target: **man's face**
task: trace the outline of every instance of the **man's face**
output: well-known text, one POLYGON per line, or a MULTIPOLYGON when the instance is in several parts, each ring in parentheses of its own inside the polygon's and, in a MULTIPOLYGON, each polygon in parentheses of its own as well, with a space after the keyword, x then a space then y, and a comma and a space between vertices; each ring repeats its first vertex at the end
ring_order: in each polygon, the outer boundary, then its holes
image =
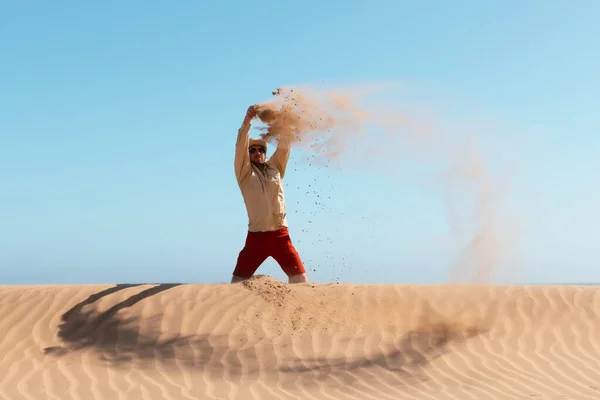
POLYGON ((261 164, 265 162, 266 154, 266 149, 262 146, 258 145, 254 145, 249 148, 250 161, 255 164, 261 164))

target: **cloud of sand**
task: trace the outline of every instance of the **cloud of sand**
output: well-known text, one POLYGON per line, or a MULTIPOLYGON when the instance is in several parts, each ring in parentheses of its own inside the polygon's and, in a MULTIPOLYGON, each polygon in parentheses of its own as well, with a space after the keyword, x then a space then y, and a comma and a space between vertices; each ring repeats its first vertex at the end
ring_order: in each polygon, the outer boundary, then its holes
POLYGON ((368 102, 369 95, 374 95, 385 89, 387 85, 365 85, 328 89, 320 89, 308 86, 280 88, 273 92, 274 98, 256 105, 258 119, 265 125, 258 127, 262 132, 260 136, 268 142, 287 141, 317 157, 318 162, 342 157, 346 152, 359 149, 368 153, 381 152, 380 146, 386 146, 391 138, 401 136, 413 150, 424 149, 422 141, 427 138, 428 148, 436 141, 431 138, 437 133, 432 129, 432 121, 419 121, 409 116, 408 112, 399 110, 397 104, 392 108, 385 104, 368 102), (393 134, 382 137, 386 132, 393 134))
POLYGON ((458 242, 459 256, 450 274, 450 280, 456 282, 486 283, 497 270, 518 238, 515 223, 507 219, 502 208, 510 180, 496 181, 490 171, 484 154, 476 145, 473 137, 460 138, 455 135, 444 136, 437 118, 430 114, 420 115, 412 103, 399 104, 384 96, 378 101, 374 101, 368 96, 382 92, 389 86, 383 85, 368 85, 364 86, 323 89, 313 87, 283 87, 274 91, 272 99, 256 105, 257 117, 263 125, 259 127, 262 138, 269 142, 287 141, 323 161, 340 158, 349 152, 360 150, 380 161, 385 160, 394 163, 405 157, 404 151, 428 163, 438 165, 442 169, 435 181, 443 187, 453 236, 458 242), (457 210, 461 205, 466 215, 461 219, 457 210), (386 151, 390 151, 390 157, 382 156, 386 151))

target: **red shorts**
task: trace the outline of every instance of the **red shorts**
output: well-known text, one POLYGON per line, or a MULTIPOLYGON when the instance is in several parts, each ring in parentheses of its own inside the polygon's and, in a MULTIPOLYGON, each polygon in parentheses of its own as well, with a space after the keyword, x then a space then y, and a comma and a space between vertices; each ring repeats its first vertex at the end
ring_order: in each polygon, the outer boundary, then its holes
POLYGON ((240 251, 235 269, 233 275, 238 277, 247 279, 253 276, 260 265, 270 256, 274 258, 288 277, 300 274, 305 273, 304 267, 298 253, 292 243, 287 228, 283 228, 276 231, 264 232, 248 232, 244 248, 240 251))

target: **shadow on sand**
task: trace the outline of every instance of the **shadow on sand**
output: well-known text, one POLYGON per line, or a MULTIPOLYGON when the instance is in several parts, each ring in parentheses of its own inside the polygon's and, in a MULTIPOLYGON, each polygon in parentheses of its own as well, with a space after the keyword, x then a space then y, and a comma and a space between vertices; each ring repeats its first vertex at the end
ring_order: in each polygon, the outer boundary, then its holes
POLYGON ((233 380, 248 376, 259 377, 258 357, 254 348, 238 349, 229 349, 227 335, 193 335, 164 337, 164 333, 160 329, 162 315, 158 314, 151 317, 144 317, 144 332, 140 328, 140 318, 136 317, 124 318, 117 313, 121 310, 130 307, 143 300, 180 285, 181 284, 160 284, 144 290, 134 295, 102 312, 96 310, 92 305, 102 298, 120 291, 142 285, 120 284, 92 295, 69 310, 62 315, 57 335, 63 345, 43 349, 44 354, 55 357, 61 357, 80 351, 87 351, 98 356, 99 360, 113 367, 126 367, 162 364, 164 368, 174 364, 177 368, 197 368, 220 378, 227 372, 233 380))
MULTIPOLYGON (((290 362, 286 367, 280 367, 279 371, 287 374, 306 375, 316 380, 328 378, 335 375, 342 380, 345 375, 353 380, 353 372, 369 369, 378 369, 393 372, 397 378, 403 378, 403 383, 405 384, 426 379, 427 375, 425 371, 429 363, 448 352, 450 344, 459 344, 483 332, 474 328, 465 330, 457 329, 451 324, 441 322, 433 325, 426 325, 408 332, 401 337, 398 341, 394 342, 391 350, 378 353, 368 357, 362 355, 354 359, 344 357, 331 359, 317 358, 299 360, 290 362)), ((359 347, 360 340, 356 338, 354 347, 359 347)))
MULTIPOLYGON (((279 351, 271 341, 262 341, 260 345, 238 348, 230 346, 230 338, 226 335, 196 335, 164 337, 164 333, 159 330, 162 314, 144 319, 144 332, 140 330, 139 317, 124 318, 119 316, 118 312, 143 300, 175 287, 180 284, 160 284, 144 290, 102 312, 97 311, 92 304, 105 296, 140 285, 118 285, 92 295, 63 314, 57 334, 64 346, 44 348, 44 353, 50 356, 60 357, 76 351, 90 351, 98 355, 101 361, 116 367, 161 363, 164 367, 173 362, 178 368, 185 367, 199 368, 202 372, 218 377, 228 376, 230 380, 266 378, 295 380, 302 375, 302 381, 306 384, 335 376, 343 381, 353 380, 353 371, 375 367, 391 371, 400 379, 419 378, 424 368, 433 360, 446 352, 450 343, 463 341, 482 332, 473 328, 459 328, 447 322, 427 323, 403 335, 392 350, 368 357, 364 356, 352 360, 347 358, 331 359, 306 359, 278 360, 274 355, 279 351)), ((247 338, 236 338, 246 344, 247 338)), ((360 339, 354 339, 356 345, 360 339)))
MULTIPOLYGON (((120 284, 92 295, 69 310, 62 315, 57 336, 63 343, 63 347, 49 347, 44 349, 45 354, 57 356, 61 356, 71 352, 83 350, 91 350, 99 352, 103 359, 115 364, 136 358, 149 358, 160 354, 162 348, 165 352, 181 340, 185 342, 186 338, 176 338, 164 340, 158 340, 158 335, 147 335, 140 332, 138 324, 138 318, 120 318, 117 313, 124 308, 130 307, 143 300, 180 285, 178 284, 160 284, 144 290, 114 305, 107 310, 102 312, 97 311, 92 305, 102 298, 120 291, 142 285, 140 284, 120 284)), ((154 317, 156 321, 160 317, 154 317)))

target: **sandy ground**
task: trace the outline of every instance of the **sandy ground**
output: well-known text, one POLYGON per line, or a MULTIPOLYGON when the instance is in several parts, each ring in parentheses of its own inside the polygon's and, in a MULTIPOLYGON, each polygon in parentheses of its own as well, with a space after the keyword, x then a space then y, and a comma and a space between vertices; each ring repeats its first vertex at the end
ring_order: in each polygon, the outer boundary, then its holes
POLYGON ((241 284, 203 285, 128 285, 0 286, 0 398, 4 400, 31 399, 361 399, 600 399, 600 288, 577 286, 347 285, 286 285, 267 276, 241 284))

